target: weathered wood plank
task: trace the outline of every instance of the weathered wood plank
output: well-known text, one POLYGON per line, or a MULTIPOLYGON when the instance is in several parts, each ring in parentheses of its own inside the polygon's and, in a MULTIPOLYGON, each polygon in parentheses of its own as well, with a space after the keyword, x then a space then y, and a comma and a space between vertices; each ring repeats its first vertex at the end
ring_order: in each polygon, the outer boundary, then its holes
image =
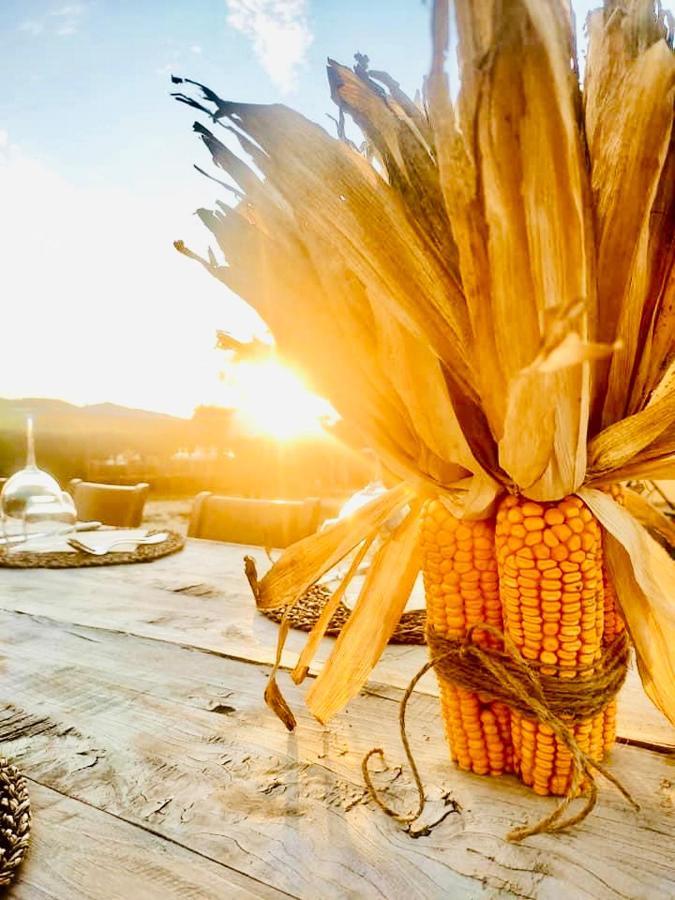
MULTIPOLYGON (((123 631, 133 634, 225 653, 234 657, 268 663, 274 659, 277 626, 256 612, 243 572, 243 554, 253 553, 263 572, 269 564, 261 548, 250 548, 207 541, 190 540, 183 552, 145 565, 76 570, 0 570, 0 608, 49 616, 59 621, 123 631)), ((625 739, 675 749, 675 729, 646 697, 635 671, 631 671, 619 701, 618 734, 625 739)), ((372 675, 370 683, 404 688, 426 659, 423 647, 389 646, 372 675)), ((292 668, 307 637, 303 632, 291 631, 282 663, 292 668)), ((333 639, 323 640, 313 671, 318 671, 332 649, 333 639)), ((438 696, 437 680, 429 678, 420 683, 419 691, 438 696)))
MULTIPOLYGON (((642 804, 642 812, 635 816, 612 789, 604 790, 596 812, 582 827, 568 835, 536 837, 519 846, 505 843, 503 835, 513 823, 540 815, 552 802, 536 798, 513 778, 487 779, 458 773, 448 764, 434 697, 414 695, 408 712, 416 750, 431 801, 425 821, 432 823, 447 811, 443 798, 449 793, 461 803, 462 814, 450 814, 425 837, 413 839, 369 802, 361 784, 360 759, 375 740, 387 749, 392 763, 403 758, 396 728, 396 706, 389 698, 359 696, 329 728, 323 728, 301 710, 299 692, 291 686, 287 693, 299 716, 299 731, 290 737, 260 703, 266 668, 153 641, 3 613, 0 620, 4 640, 5 669, 0 687, 0 742, 32 779, 130 821, 287 892, 304 897, 475 897, 480 894, 546 898, 671 897, 675 891, 673 764, 666 755, 624 746, 615 750, 611 766, 642 804)), ((405 809, 412 804, 411 790, 401 787, 399 799, 405 809)), ((405 774, 394 782, 407 785, 405 774)))
POLYGON ((33 782, 29 786, 33 814, 33 824, 30 854, 7 895, 10 900, 70 900, 81 897, 90 900, 155 900, 159 897, 180 900, 221 900, 225 897, 235 900, 280 899, 287 895, 120 819, 33 782))

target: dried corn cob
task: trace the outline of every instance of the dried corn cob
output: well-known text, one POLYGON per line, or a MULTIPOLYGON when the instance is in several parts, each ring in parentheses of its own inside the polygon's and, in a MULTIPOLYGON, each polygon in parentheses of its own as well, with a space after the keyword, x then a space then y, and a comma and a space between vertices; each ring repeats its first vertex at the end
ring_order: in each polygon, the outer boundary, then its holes
MULTIPOLYGON (((497 516, 496 543, 505 631, 514 641, 525 659, 543 663, 542 673, 565 678, 590 677, 590 673, 578 674, 577 669, 590 666, 599 659, 602 651, 605 613, 600 525, 578 497, 568 497, 557 503, 539 503, 508 497, 502 503, 497 516)), ((569 787, 572 766, 570 752, 548 727, 512 712, 511 719, 515 766, 523 781, 540 794, 565 794, 569 787)), ((612 712, 603 711, 589 720, 573 725, 573 733, 581 749, 598 761, 602 758, 605 748, 605 733, 611 731, 612 712)))
MULTIPOLYGON (((427 624, 443 637, 461 638, 471 625, 484 622, 502 629, 502 619, 494 544, 493 526, 489 521, 461 522, 451 515, 439 500, 430 500, 425 509, 422 536, 423 569, 427 604, 427 624)), ((508 707, 483 695, 462 689, 439 679, 442 712, 447 736, 453 759, 460 768, 479 774, 499 775, 513 770, 508 707)), ((477 642, 489 645, 491 637, 478 631, 475 636, 477 642)))

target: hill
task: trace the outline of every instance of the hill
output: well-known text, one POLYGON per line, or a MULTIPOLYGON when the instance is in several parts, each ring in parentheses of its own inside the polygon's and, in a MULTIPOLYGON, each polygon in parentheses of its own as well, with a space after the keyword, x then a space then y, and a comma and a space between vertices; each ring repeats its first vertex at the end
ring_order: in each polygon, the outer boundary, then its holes
POLYGON ((107 402, 98 404, 79 406, 62 400, 49 398, 22 398, 14 399, 0 398, 0 429, 12 428, 24 422, 27 415, 32 415, 36 423, 42 427, 61 426, 68 422, 73 426, 79 422, 90 424, 92 420, 134 421, 138 423, 143 421, 154 424, 161 422, 185 423, 187 420, 162 413, 127 407, 107 402))
POLYGON ((279 442, 273 438, 244 432, 234 409, 200 406, 189 419, 107 403, 80 406, 49 398, 0 399, 0 476, 6 476, 25 465, 25 416, 34 416, 37 463, 65 485, 73 476, 103 482, 132 483, 148 480, 156 494, 167 496, 190 495, 204 489, 246 496, 289 497, 347 495, 369 481, 370 464, 340 443, 341 423, 333 429, 333 433, 279 442))

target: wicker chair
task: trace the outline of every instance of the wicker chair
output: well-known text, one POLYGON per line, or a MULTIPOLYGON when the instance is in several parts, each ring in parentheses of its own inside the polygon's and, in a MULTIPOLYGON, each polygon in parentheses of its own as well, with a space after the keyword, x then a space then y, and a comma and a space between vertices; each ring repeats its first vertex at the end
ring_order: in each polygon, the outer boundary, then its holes
POLYGON ((106 525, 126 527, 138 527, 142 521, 144 507, 149 491, 149 485, 144 483, 128 486, 101 484, 74 479, 68 484, 75 503, 78 519, 82 521, 99 521, 106 525))
POLYGON ((219 496, 203 491, 194 500, 187 536, 227 542, 281 548, 285 547, 315 532, 320 522, 320 501, 314 497, 304 500, 274 500, 219 496))

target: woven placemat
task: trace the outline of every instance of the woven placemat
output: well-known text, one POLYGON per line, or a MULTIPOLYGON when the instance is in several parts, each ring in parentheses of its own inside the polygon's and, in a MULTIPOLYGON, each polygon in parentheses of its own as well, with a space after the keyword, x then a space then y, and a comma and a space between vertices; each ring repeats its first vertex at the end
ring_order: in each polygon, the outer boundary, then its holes
POLYGON ((138 545, 135 550, 127 552, 111 552, 103 556, 96 556, 81 552, 10 552, 0 547, 0 567, 23 568, 73 568, 148 562, 175 553, 184 547, 185 537, 175 532, 169 530, 167 539, 159 544, 138 545))
POLYGON ((25 779, 16 767, 10 764, 7 759, 0 757, 0 887, 6 887, 14 879, 27 851, 30 839, 31 814, 29 797, 25 779))
MULTIPOLYGON (((288 620, 292 627, 306 631, 312 630, 332 592, 326 585, 317 584, 308 590, 290 610, 288 620)), ((399 623, 389 642, 395 644, 424 644, 426 615, 425 610, 415 610, 403 614, 399 623)), ((332 636, 337 636, 345 625, 351 611, 344 603, 340 602, 330 621, 326 634, 332 636)), ((285 607, 260 610, 267 618, 279 623, 284 615, 285 607)))

